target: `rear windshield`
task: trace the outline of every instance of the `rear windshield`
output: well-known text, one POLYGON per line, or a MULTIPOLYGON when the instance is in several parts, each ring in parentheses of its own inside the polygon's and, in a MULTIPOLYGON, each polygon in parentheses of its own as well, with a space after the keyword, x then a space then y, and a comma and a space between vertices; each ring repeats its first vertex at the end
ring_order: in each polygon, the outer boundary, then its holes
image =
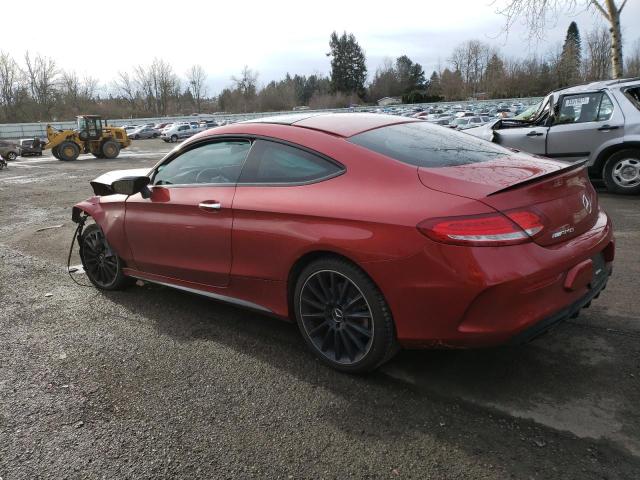
POLYGON ((422 167, 442 167, 464 165, 486 161, 512 154, 509 150, 473 136, 444 127, 421 121, 387 126, 364 132, 349 138, 351 142, 373 151, 406 163, 422 167))

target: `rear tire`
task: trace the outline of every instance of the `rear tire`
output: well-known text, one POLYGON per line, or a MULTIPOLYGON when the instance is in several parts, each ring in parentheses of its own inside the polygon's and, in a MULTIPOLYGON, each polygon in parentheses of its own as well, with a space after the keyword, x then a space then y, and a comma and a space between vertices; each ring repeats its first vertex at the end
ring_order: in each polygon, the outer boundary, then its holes
POLYGON ((105 290, 120 290, 132 283, 133 279, 124 275, 122 270, 123 266, 123 262, 118 255, 109 245, 100 227, 96 224, 91 224, 84 229, 82 235, 80 243, 80 255, 83 267, 89 279, 97 288, 105 290))
POLYGON ((72 161, 77 159, 80 153, 80 149, 76 143, 69 141, 65 141, 60 144, 57 148, 57 159, 64 161, 72 161))
POLYGON ((603 179, 609 192, 628 195, 640 194, 640 150, 636 149, 625 149, 612 154, 606 162, 603 169, 603 179))
POLYGON ((112 140, 108 140, 102 145, 101 149, 103 157, 109 159, 113 159, 118 157, 120 151, 120 147, 118 143, 112 140))
POLYGON ((311 263, 301 272, 297 280, 293 301, 296 319, 303 337, 308 346, 321 361, 338 370, 351 373, 363 373, 373 370, 391 358, 398 350, 393 319, 388 306, 381 292, 369 277, 358 266, 339 258, 325 257, 311 263))

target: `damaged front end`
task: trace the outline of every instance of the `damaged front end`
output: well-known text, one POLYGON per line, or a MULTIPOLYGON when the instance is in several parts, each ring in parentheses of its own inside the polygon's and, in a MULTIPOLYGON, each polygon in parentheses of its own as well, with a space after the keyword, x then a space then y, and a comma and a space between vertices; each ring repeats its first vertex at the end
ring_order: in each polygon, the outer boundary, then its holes
POLYGON ((124 170, 115 170, 101 175, 90 182, 94 195, 86 200, 74 205, 72 209, 72 220, 78 224, 83 215, 87 215, 93 217, 96 223, 100 223, 104 214, 101 198, 116 195, 131 195, 135 193, 140 193, 145 197, 149 192, 147 185, 149 184, 148 169, 128 169, 124 170))
POLYGON ((117 182, 127 179, 147 177, 149 170, 147 169, 128 169, 126 170, 117 170, 106 173, 89 182, 95 194, 95 195, 102 196, 117 194, 117 182))

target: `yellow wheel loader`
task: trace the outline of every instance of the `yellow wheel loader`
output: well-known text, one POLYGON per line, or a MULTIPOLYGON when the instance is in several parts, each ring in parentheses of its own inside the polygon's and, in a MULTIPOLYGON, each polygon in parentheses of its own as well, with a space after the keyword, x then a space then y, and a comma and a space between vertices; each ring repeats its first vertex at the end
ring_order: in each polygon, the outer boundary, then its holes
POLYGON ((54 157, 60 160, 67 161, 76 160, 81 153, 90 153, 99 158, 113 159, 117 157, 121 149, 129 146, 131 142, 123 128, 108 126, 99 115, 85 115, 77 117, 77 128, 73 130, 58 130, 47 124, 47 143, 41 148, 51 149, 54 157))

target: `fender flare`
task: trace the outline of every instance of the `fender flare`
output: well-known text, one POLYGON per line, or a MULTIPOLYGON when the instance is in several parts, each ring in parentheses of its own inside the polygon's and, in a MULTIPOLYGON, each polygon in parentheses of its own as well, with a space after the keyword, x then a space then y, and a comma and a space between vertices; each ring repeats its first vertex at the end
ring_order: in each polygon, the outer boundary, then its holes
POLYGON ((104 211, 101 206, 98 202, 96 196, 84 201, 77 204, 72 207, 72 219, 74 223, 79 223, 81 217, 84 212, 88 216, 92 217, 95 222, 100 225, 102 220, 104 219, 104 211))

